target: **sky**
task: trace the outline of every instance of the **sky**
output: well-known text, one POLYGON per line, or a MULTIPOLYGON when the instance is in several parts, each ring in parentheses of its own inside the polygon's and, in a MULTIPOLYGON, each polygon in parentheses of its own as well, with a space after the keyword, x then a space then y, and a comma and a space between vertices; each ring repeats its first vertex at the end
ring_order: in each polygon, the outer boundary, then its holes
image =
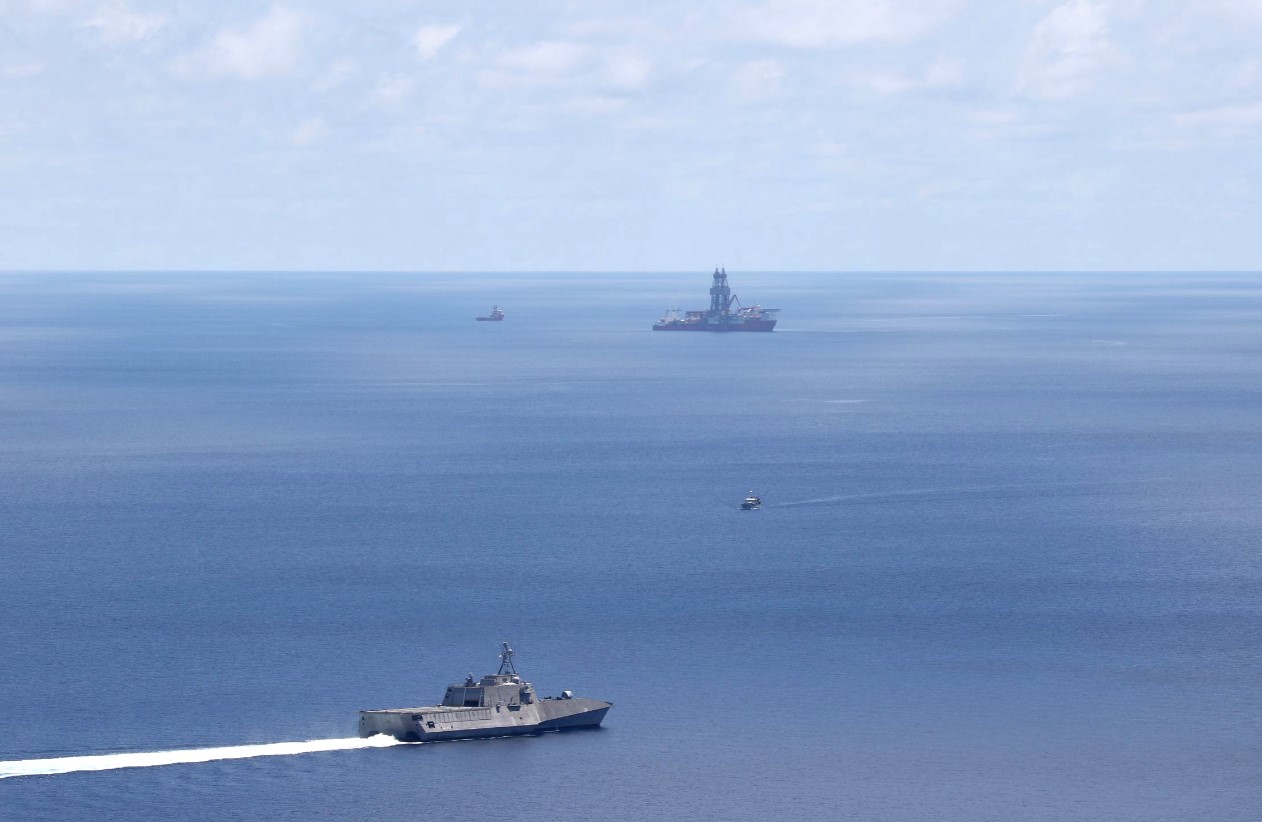
POLYGON ((717 264, 736 270, 1258 270, 1262 241, 1262 0, 525 0, 290 2, 95 0, 0 0, 0 270, 105 270, 706 271, 717 264))

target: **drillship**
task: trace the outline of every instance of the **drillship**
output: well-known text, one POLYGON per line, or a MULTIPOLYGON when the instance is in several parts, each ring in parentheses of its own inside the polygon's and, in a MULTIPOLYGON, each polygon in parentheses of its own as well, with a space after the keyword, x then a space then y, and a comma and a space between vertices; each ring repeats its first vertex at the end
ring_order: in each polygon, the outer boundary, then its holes
POLYGON ((514 652, 505 641, 499 656, 500 666, 497 674, 484 676, 477 682, 471 673, 463 683, 449 685, 441 705, 407 708, 360 711, 359 737, 387 734, 405 742, 461 739, 542 733, 574 728, 599 726, 612 703, 596 700, 574 697, 570 691, 563 691, 559 697, 538 697, 533 686, 518 675, 512 660, 514 652))
POLYGON ((709 309, 704 311, 687 311, 681 318, 679 310, 670 310, 653 326, 653 330, 730 332, 747 331, 772 331, 776 325, 779 309, 767 309, 760 306, 742 307, 728 285, 725 269, 716 268, 713 277, 713 283, 710 290, 711 300, 709 309))

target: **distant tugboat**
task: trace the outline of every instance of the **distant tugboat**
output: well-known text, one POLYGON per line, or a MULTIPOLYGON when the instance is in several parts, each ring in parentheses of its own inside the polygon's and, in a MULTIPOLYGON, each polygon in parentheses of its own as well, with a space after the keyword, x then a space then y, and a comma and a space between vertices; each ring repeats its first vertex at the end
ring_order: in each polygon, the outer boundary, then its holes
POLYGON ((450 685, 440 705, 360 711, 358 732, 361 738, 383 733, 405 742, 416 742, 530 734, 599 726, 612 704, 605 701, 575 697, 567 689, 558 697, 538 697, 534 687, 519 676, 512 661, 514 652, 505 641, 499 656, 501 663, 497 674, 484 676, 476 681, 471 673, 463 682, 450 685))
POLYGON ((741 307, 737 296, 732 293, 727 281, 726 269, 716 268, 713 275, 713 283, 710 290, 711 302, 708 310, 689 310, 681 317, 678 309, 670 310, 653 326, 653 330, 727 332, 772 331, 776 325, 779 309, 767 309, 757 305, 750 307, 741 307))
POLYGON ((489 315, 485 316, 479 316, 475 318, 478 321, 502 321, 504 318, 504 312, 498 305, 494 305, 489 315))
POLYGON ((761 500, 759 497, 752 495, 747 496, 740 506, 741 510, 755 510, 760 508, 761 504, 761 500))

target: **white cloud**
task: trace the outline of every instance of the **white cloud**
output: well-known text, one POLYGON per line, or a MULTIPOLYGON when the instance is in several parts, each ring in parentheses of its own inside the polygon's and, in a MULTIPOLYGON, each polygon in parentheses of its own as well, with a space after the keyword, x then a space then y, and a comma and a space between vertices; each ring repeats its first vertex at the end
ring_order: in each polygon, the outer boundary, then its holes
POLYGON ((589 48, 569 41, 545 41, 529 46, 504 52, 492 63, 490 68, 479 72, 478 79, 481 85, 489 89, 509 89, 568 85, 583 77, 592 77, 592 53, 589 48))
POLYGON ((164 28, 168 21, 167 15, 158 14, 147 14, 134 11, 120 1, 102 5, 95 15, 82 24, 87 28, 96 30, 103 41, 112 44, 141 41, 164 28))
POLYGON ((384 154, 415 154, 423 150, 426 145, 428 134, 427 130, 424 126, 410 125, 405 126, 398 125, 385 128, 363 145, 370 150, 384 154))
MULTIPOLYGON (((81 4, 81 0, 30 0, 28 7, 33 11, 37 13, 54 14, 52 15, 63 14, 72 11, 81 4)), ((4 8, 0 6, 0 11, 4 8)))
POLYGON ((508 52, 502 56, 499 62, 501 67, 541 75, 562 75, 573 71, 586 61, 589 51, 582 46, 568 41, 548 41, 508 52))
POLYGON ((641 55, 625 52, 606 55, 604 59, 604 76, 609 84, 618 88, 630 90, 643 88, 648 82, 653 72, 653 63, 641 55))
POLYGON ((908 91, 915 87, 916 83, 906 75, 896 72, 853 72, 846 77, 846 83, 867 93, 879 96, 895 95, 908 91))
POLYGON ((1176 116, 1175 121, 1180 128, 1196 129, 1214 132, 1224 136, 1234 136, 1262 129, 1262 102, 1252 104, 1224 106, 1216 108, 1184 113, 1176 116))
POLYGON ((1092 0, 1068 0, 1052 10, 1036 27, 1031 45, 1027 49, 1020 87, 1032 96, 1050 99, 1063 99, 1075 96, 1089 87, 1095 74, 1108 62, 1112 52, 1109 36, 1107 9, 1103 3, 1092 0))
POLYGON ((732 73, 732 83, 737 97, 742 101, 755 102, 778 96, 781 91, 786 72, 780 62, 770 59, 748 62, 736 68, 732 73))
POLYGON ((268 14, 243 29, 226 29, 218 33, 195 61, 212 74, 235 76, 246 79, 254 79, 292 72, 300 56, 306 21, 299 13, 275 6, 268 14))
POLYGON ((566 40, 549 40, 500 52, 495 58, 484 61, 488 67, 478 72, 477 79, 484 88, 492 90, 549 89, 576 95, 574 102, 584 105, 582 99, 597 99, 599 107, 609 105, 613 97, 625 96, 644 89, 649 83, 657 69, 656 63, 639 50, 626 46, 602 46, 566 40))
POLYGON ((414 35, 413 41, 420 59, 426 61, 434 59, 440 50, 445 46, 461 32, 461 27, 457 25, 422 25, 414 35))
POLYGON ((596 95, 585 96, 570 100, 563 105, 564 110, 574 114, 586 116, 608 116, 625 109, 626 103, 625 99, 596 95))
POLYGON ((737 14, 737 35, 743 38, 767 41, 790 47, 815 48, 842 46, 868 42, 903 42, 917 39, 953 15, 959 8, 959 0, 767 0, 756 7, 748 8, 737 14))
POLYGON ((1202 0, 1205 4, 1204 9, 1233 19, 1255 23, 1262 23, 1262 2, 1258 0, 1202 0))
POLYGON ((303 121, 290 132, 289 141, 296 146, 303 147, 311 145, 320 141, 329 134, 329 128, 323 117, 317 116, 303 121))
POLYGON ((1223 185, 1224 191, 1228 196, 1234 199, 1248 199, 1253 195, 1254 189, 1254 184, 1252 180, 1248 178, 1239 177, 1231 179, 1225 181, 1223 185))
POLYGON ((941 60, 929 66, 924 72, 924 84, 930 88, 950 88, 962 86, 964 82, 965 76, 963 65, 957 60, 941 60))
POLYGON ((913 73, 894 71, 857 71, 846 74, 843 79, 844 84, 868 94, 876 96, 888 96, 926 90, 937 90, 959 87, 964 83, 964 70, 958 60, 942 60, 929 65, 919 72, 913 73))
POLYGON ((1238 64, 1231 74, 1231 82, 1237 89, 1249 89, 1257 86, 1262 79, 1262 60, 1255 58, 1250 58, 1238 64))
MULTIPOLYGON (((630 205, 650 194, 644 168, 714 187, 714 192, 768 184, 767 211, 792 212, 835 179, 867 203, 884 194, 904 204, 916 196, 978 202, 979 225, 990 201, 1024 189, 1032 164, 1043 178, 1060 173, 1065 191, 1093 190, 1067 173, 1110 163, 1124 170, 1110 196, 1144 198, 1156 210, 1178 199, 1216 198, 1214 163, 1246 179, 1262 132, 1262 0, 936 0, 706 0, 691 4, 528 0, 479 11, 417 0, 340 4, 316 0, 210 3, 152 0, 39 0, 0 0, 0 61, 0 90, 13 97, 0 119, 4 145, 54 158, 74 148, 63 137, 85 123, 119 136, 98 145, 100 161, 127 164, 159 185, 170 177, 166 156, 144 156, 155 135, 195 146, 205 168, 230 168, 247 146, 235 136, 248 130, 280 164, 318 154, 366 166, 356 179, 413 172, 382 164, 364 145, 429 157, 439 175, 487 165, 521 182, 562 157, 630 205), (189 104, 189 88, 159 70, 174 61, 182 77, 223 78, 189 104), (1168 151, 1171 174, 1151 175, 1153 151, 1168 151), (973 178, 993 179, 993 190, 948 190, 973 178), (280 76, 284 98, 257 92, 280 76), (1192 158, 1205 168, 1179 176, 1173 172, 1192 158), (205 139, 209 129, 229 139, 205 139), (112 105, 98 105, 103 88, 112 105)), ((50 163, 13 161, 13 170, 34 193, 77 186, 50 163)), ((367 185, 356 205, 364 226, 377 206, 367 185)), ((230 174, 207 181, 229 192, 242 184, 230 174)), ((554 210, 572 206, 552 193, 538 195, 554 210)), ((1006 206, 986 213, 1011 223, 1006 206)), ((270 180, 250 181, 261 192, 270 180)))
POLYGON ((415 79, 405 75, 390 75, 380 79, 369 96, 369 103, 381 107, 389 108, 399 105, 411 95, 415 87, 415 79))
POLYGON ((313 91, 324 92, 341 87, 360 72, 360 66, 356 60, 348 58, 340 58, 331 63, 312 83, 313 91))
POLYGON ((816 156, 829 159, 844 157, 851 153, 851 149, 848 144, 829 139, 822 139, 812 144, 809 149, 816 156))
POLYGON ((37 76, 43 73, 46 68, 46 64, 39 61, 27 61, 27 62, 12 64, 0 67, 0 79, 9 80, 14 80, 25 79, 37 76))

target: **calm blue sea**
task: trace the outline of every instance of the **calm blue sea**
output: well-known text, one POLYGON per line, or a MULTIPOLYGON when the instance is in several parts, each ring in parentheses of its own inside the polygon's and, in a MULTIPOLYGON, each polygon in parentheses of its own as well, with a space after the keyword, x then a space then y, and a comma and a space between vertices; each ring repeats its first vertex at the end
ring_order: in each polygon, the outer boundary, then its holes
POLYGON ((40 769, 24 760, 145 752, 154 763, 194 748, 231 747, 239 759, 0 778, 0 818, 7 820, 517 819, 522 820, 1063 820, 1255 822, 1262 804, 1262 274, 729 274, 741 300, 784 310, 774 334, 664 334, 649 329, 664 308, 705 306, 708 271, 677 274, 0 274, 0 776, 40 769), (242 746, 354 737, 357 709, 433 703, 449 682, 493 669, 499 640, 513 643, 521 672, 547 694, 566 688, 616 703, 601 730, 539 737, 256 756, 242 746), (508 312, 502 324, 472 322, 495 302, 508 312), (750 490, 766 501, 761 512, 736 510, 750 490))

